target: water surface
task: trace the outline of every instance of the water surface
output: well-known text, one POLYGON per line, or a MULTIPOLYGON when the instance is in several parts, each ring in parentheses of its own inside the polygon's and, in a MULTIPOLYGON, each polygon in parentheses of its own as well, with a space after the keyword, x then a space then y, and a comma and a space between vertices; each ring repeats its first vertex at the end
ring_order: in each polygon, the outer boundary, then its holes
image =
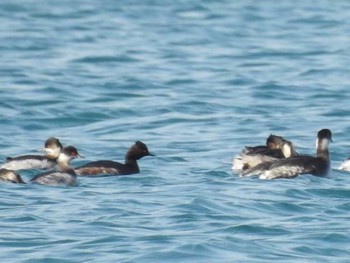
MULTIPOLYGON (((350 24, 347 11, 350 7, 348 1, 282 1, 150 1, 45 1, 38 3, 21 0, 0 2, 0 50, 1 54, 0 79, 0 158, 35 152, 49 136, 56 136, 66 145, 75 145, 85 159, 72 161, 73 166, 100 159, 123 160, 127 148, 137 140, 144 141, 157 156, 140 159, 141 174, 122 177, 81 178, 77 187, 48 187, 30 184, 26 185, 1 184, 0 255, 5 262, 314 262, 347 262, 350 255, 349 230, 349 174, 334 169, 328 178, 319 178, 307 175, 291 180, 264 181, 254 178, 241 178, 231 171, 231 159, 246 145, 262 144, 270 133, 279 134, 293 141, 299 153, 314 154, 315 135, 320 128, 330 128, 333 132, 334 142, 330 148, 333 168, 350 155, 349 126, 346 121, 349 114, 348 70, 350 24)), ((37 171, 21 172, 27 182, 37 171)))

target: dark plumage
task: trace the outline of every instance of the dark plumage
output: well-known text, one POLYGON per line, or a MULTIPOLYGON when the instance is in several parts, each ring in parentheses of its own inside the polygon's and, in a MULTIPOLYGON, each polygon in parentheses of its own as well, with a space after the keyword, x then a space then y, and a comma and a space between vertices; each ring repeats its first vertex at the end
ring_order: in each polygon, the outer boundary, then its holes
POLYGON ((293 178, 299 175, 304 174, 309 174, 317 176, 324 176, 328 174, 330 169, 330 160, 328 148, 329 143, 332 141, 332 132, 328 129, 323 129, 318 132, 317 138, 316 153, 316 157, 310 156, 303 156, 301 155, 283 159, 281 159, 275 162, 269 167, 267 169, 260 172, 260 178, 263 179, 288 178, 293 178))
POLYGON ((235 157, 232 162, 232 170, 237 172, 241 172, 244 170, 254 167, 260 163, 274 160, 277 158, 284 158, 283 152, 281 150, 282 144, 287 141, 283 137, 274 135, 271 134, 266 140, 266 146, 247 146, 241 151, 242 152, 235 157))
MULTIPOLYGON (((255 166, 245 170, 239 175, 244 176, 249 176, 261 174, 261 171, 265 171, 269 169, 274 163, 279 161, 282 159, 280 158, 272 158, 268 161, 259 163, 255 166)), ((284 158, 288 158, 293 157, 298 155, 295 151, 294 146, 291 141, 285 141, 282 145, 281 150, 283 154, 284 158)))
POLYGON ((137 161, 143 157, 148 156, 154 156, 148 150, 147 145, 140 141, 136 141, 128 150, 125 156, 125 164, 109 160, 103 160, 91 162, 79 167, 75 168, 76 175, 82 176, 102 174, 115 175, 125 175, 139 173, 140 171, 137 161))

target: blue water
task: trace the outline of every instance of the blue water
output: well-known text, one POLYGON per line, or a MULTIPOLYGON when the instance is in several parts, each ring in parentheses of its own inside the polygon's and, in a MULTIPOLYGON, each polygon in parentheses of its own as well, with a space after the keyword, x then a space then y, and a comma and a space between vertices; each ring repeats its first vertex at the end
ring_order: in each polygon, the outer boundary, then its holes
MULTIPOLYGON (((49 136, 57 136, 64 144, 76 146, 85 159, 74 160, 71 165, 76 166, 92 160, 107 159, 122 161, 127 148, 136 140, 144 141, 157 156, 140 159, 141 174, 121 177, 80 178, 77 187, 52 187, 36 185, 1 184, 0 254, 2 262, 302 262, 349 262, 350 174, 334 169, 328 178, 319 178, 307 175, 291 180, 266 181, 253 178, 241 178, 231 171, 231 159, 246 145, 262 144, 270 133, 281 135, 293 141, 299 153, 313 154, 316 134, 320 128, 331 128, 334 141, 330 148, 333 168, 350 155, 349 94, 350 25, 348 1, 169 1, 165 0, 125 1, 48 1, 2 0, 0 4, 0 158, 35 152, 49 136)), ((37 171, 21 172, 27 182, 37 171)))

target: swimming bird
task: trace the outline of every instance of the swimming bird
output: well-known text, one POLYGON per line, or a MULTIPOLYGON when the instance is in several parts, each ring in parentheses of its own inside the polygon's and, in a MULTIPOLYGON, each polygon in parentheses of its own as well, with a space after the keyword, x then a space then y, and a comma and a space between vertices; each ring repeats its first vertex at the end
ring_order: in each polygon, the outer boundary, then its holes
POLYGON ((143 157, 148 156, 154 156, 154 154, 150 153, 147 147, 144 143, 140 141, 136 141, 128 150, 125 156, 125 164, 109 160, 101 160, 88 163, 79 167, 75 168, 75 171, 78 176, 85 176, 101 174, 114 175, 126 175, 133 174, 141 172, 140 171, 137 161, 143 157))
POLYGON ((339 170, 345 171, 349 171, 350 173, 350 157, 348 158, 341 163, 338 169, 339 170))
POLYGON ((310 156, 301 155, 295 156, 289 158, 281 159, 272 163, 272 165, 265 170, 262 170, 259 177, 261 179, 291 178, 297 177, 298 175, 305 174, 309 174, 317 176, 325 176, 329 173, 330 169, 330 159, 328 147, 330 142, 332 141, 332 132, 328 129, 323 129, 318 132, 317 136, 316 145, 316 157, 310 156))
MULTIPOLYGON (((270 168, 274 162, 278 161, 281 159, 279 158, 275 158, 271 157, 269 161, 262 162, 252 167, 241 172, 240 176, 250 176, 262 174, 260 173, 270 168)), ((289 158, 297 155, 293 143, 289 141, 284 141, 282 144, 281 148, 284 158, 289 158)))
POLYGON ((283 152, 281 150, 282 145, 286 141, 283 137, 271 134, 266 141, 266 146, 252 146, 254 147, 247 146, 233 159, 232 166, 232 170, 239 172, 254 167, 260 163, 274 160, 277 158, 284 158, 283 152))
POLYGON ((0 169, 0 181, 4 182, 19 183, 25 183, 22 179, 20 175, 17 174, 13 171, 6 169, 0 169))
POLYGON ((49 169, 53 168, 56 164, 56 160, 61 152, 63 146, 57 138, 51 137, 46 140, 45 145, 43 149, 45 153, 44 156, 40 155, 26 155, 14 157, 7 157, 6 162, 0 166, 0 168, 8 169, 13 171, 31 169, 49 169))
POLYGON ((74 170, 69 165, 70 161, 75 158, 81 157, 78 152, 76 148, 72 146, 65 146, 57 158, 57 165, 56 170, 50 171, 37 175, 30 180, 31 182, 40 184, 45 185, 59 185, 72 186, 76 184, 76 174, 74 170))

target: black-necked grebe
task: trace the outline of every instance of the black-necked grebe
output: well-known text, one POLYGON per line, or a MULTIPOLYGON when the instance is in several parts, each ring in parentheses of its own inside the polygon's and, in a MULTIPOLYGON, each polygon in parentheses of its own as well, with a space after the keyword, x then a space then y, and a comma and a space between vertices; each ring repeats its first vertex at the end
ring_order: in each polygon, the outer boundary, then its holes
POLYGON ((338 169, 339 170, 350 172, 350 157, 348 158, 341 163, 338 169))
POLYGON ((76 148, 72 146, 65 146, 57 159, 57 163, 56 170, 47 172, 37 175, 30 180, 32 182, 45 185, 61 185, 72 186, 76 184, 76 176, 75 172, 69 165, 69 163, 72 159, 80 157, 80 156, 76 148))
MULTIPOLYGON (((243 171, 240 175, 241 176, 250 176, 262 174, 260 173, 270 168, 274 162, 275 162, 281 159, 279 158, 272 158, 268 161, 259 163, 255 166, 243 171)), ((281 148, 284 158, 289 158, 297 155, 293 144, 289 141, 284 141, 281 147, 281 148)))
POLYGON ((147 146, 142 142, 136 141, 128 150, 125 156, 125 164, 113 161, 107 160, 103 160, 91 162, 79 167, 75 168, 76 174, 80 176, 85 176, 101 174, 114 175, 125 175, 139 173, 140 171, 137 161, 143 157, 148 156, 154 156, 148 150, 147 146))
POLYGON ((22 179, 20 175, 17 174, 13 171, 6 169, 0 169, 0 181, 4 182, 19 183, 25 183, 22 179))
POLYGON ((52 169, 56 165, 56 161, 62 149, 62 145, 57 138, 52 137, 46 140, 45 145, 43 149, 45 152, 44 156, 38 155, 26 155, 14 157, 8 157, 5 163, 0 166, 2 168, 17 171, 17 170, 36 169, 52 169))
POLYGON ((232 165, 232 169, 236 172, 242 172, 242 171, 253 167, 263 162, 271 161, 277 158, 285 158, 281 150, 282 145, 286 141, 283 137, 274 135, 270 135, 266 141, 266 146, 255 146, 251 147, 247 146, 233 159, 232 165))
POLYGON ((259 178, 262 179, 290 178, 293 178, 299 175, 304 174, 309 174, 317 176, 325 176, 329 173, 330 167, 330 160, 328 148, 329 144, 332 140, 332 132, 328 129, 323 129, 318 132, 316 144, 316 157, 308 156, 303 156, 301 155, 279 160, 272 163, 272 165, 265 170, 261 172, 259 178))

